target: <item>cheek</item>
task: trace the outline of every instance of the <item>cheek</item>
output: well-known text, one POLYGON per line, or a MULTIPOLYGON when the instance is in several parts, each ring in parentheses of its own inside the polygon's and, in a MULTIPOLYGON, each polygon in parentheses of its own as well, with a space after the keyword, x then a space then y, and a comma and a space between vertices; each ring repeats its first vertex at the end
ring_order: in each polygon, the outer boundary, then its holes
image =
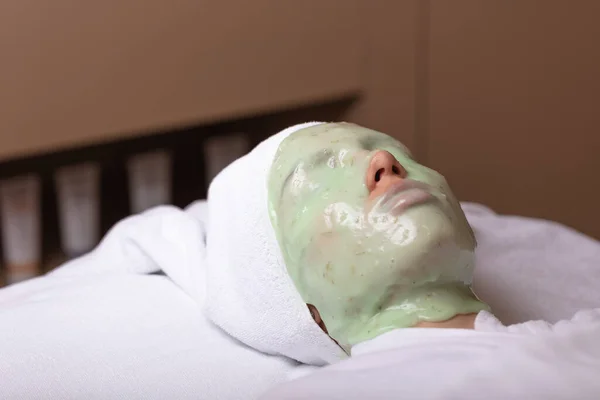
POLYGON ((362 240, 335 232, 320 233, 315 237, 305 253, 306 257, 304 265, 307 269, 305 273, 308 279, 323 290, 336 295, 338 299, 347 297, 358 296, 363 290, 363 286, 373 273, 371 264, 368 259, 362 240))
POLYGON ((321 220, 316 224, 310 245, 306 247, 304 265, 311 271, 306 273, 311 275, 313 280, 317 280, 325 284, 326 288, 331 289, 339 284, 346 277, 343 268, 347 263, 348 251, 348 247, 352 244, 348 242, 346 235, 341 234, 338 230, 332 230, 321 220))
POLYGON ((339 236, 327 226, 322 217, 319 217, 315 219, 313 227, 310 232, 311 238, 310 244, 305 251, 307 263, 314 266, 318 269, 327 263, 334 260, 340 243, 339 236))

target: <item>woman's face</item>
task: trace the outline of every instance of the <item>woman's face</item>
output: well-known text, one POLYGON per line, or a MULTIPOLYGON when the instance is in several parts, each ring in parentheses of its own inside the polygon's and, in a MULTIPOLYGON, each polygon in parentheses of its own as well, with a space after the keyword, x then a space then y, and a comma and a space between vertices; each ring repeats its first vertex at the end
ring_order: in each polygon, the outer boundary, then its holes
POLYGON ((435 319, 435 315, 444 315, 443 302, 427 299, 428 288, 454 284, 469 285, 472 277, 475 239, 462 211, 443 177, 436 172, 417 163, 402 144, 385 134, 347 123, 319 125, 300 130, 282 141, 274 160, 268 182, 270 214, 288 271, 303 299, 317 308, 331 336, 342 345, 350 345, 381 332, 387 326, 413 326, 416 318, 435 319))

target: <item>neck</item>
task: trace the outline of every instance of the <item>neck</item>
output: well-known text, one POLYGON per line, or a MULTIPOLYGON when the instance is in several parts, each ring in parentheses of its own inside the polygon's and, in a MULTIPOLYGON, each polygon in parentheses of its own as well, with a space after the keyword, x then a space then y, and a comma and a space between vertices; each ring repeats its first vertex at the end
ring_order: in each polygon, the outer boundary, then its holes
POLYGON ((472 313, 470 314, 460 314, 453 317, 447 320, 438 322, 434 322, 422 321, 418 322, 414 327, 419 328, 435 328, 458 329, 474 329, 475 325, 475 320, 477 316, 477 313, 472 313))
POLYGON ((366 321, 354 320, 355 326, 348 338, 347 343, 351 345, 370 339, 392 330, 403 328, 417 327, 438 328, 454 328, 473 329, 475 317, 479 311, 489 309, 489 307, 478 300, 469 287, 458 283, 424 286, 405 292, 400 293, 396 296, 380 311, 366 321))

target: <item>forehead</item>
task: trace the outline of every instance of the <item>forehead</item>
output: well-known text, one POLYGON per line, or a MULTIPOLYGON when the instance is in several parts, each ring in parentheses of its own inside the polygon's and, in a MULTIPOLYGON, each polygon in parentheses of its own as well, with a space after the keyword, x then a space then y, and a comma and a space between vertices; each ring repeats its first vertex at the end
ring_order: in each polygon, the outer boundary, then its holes
POLYGON ((282 142, 279 149, 279 154, 286 153, 293 153, 296 157, 300 159, 304 156, 317 152, 324 149, 338 148, 372 150, 391 146, 397 148, 397 150, 410 156, 408 149, 395 139, 383 133, 356 125, 349 123, 328 123, 305 128, 293 133, 282 142))

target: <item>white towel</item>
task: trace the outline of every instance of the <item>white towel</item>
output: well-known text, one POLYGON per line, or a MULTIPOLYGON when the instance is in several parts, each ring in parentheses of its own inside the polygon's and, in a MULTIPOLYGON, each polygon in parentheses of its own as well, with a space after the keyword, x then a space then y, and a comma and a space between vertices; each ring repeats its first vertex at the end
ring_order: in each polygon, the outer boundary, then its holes
POLYGON ((209 215, 207 246, 208 263, 206 311, 210 319, 227 332, 249 346, 269 354, 286 356, 307 364, 324 365, 346 357, 345 353, 316 324, 288 274, 268 215, 267 177, 278 146, 288 135, 298 130, 319 123, 306 123, 289 128, 267 139, 248 154, 230 165, 213 180, 208 193, 209 215))
POLYGON ((283 384, 260 398, 264 400, 289 399, 331 400, 376 399, 478 400, 482 399, 497 400, 568 400, 575 399, 590 400, 600 398, 600 381, 598 377, 600 370, 600 320, 596 319, 583 326, 571 325, 557 333, 517 334, 505 332, 481 332, 474 330, 417 328, 395 330, 353 347, 352 358, 322 369, 305 377, 283 384))
POLYGON ((96 249, 80 258, 67 263, 48 275, 60 277, 87 276, 110 273, 125 274, 146 274, 162 271, 187 294, 200 303, 203 302, 205 284, 203 275, 206 256, 204 223, 194 218, 189 214, 173 206, 160 206, 122 220, 113 227, 96 249), (80 265, 87 265, 83 269, 80 265))
POLYGON ((578 310, 600 308, 600 242, 559 223, 538 219, 513 216, 498 215, 488 208, 477 204, 463 202, 462 206, 479 242, 476 251, 476 266, 473 285, 477 294, 492 307, 494 313, 505 325, 540 319, 552 322, 571 318, 578 310))
POLYGON ((110 231, 97 249, 87 255, 72 261, 48 275, 0 290, 0 399, 144 399, 208 399, 238 400, 254 399, 275 384, 287 379, 298 367, 293 360, 264 354, 241 343, 216 326, 203 315, 205 250, 202 212, 205 204, 198 203, 184 211, 174 207, 160 207, 123 220, 110 231), (166 275, 152 274, 162 270, 166 275))

